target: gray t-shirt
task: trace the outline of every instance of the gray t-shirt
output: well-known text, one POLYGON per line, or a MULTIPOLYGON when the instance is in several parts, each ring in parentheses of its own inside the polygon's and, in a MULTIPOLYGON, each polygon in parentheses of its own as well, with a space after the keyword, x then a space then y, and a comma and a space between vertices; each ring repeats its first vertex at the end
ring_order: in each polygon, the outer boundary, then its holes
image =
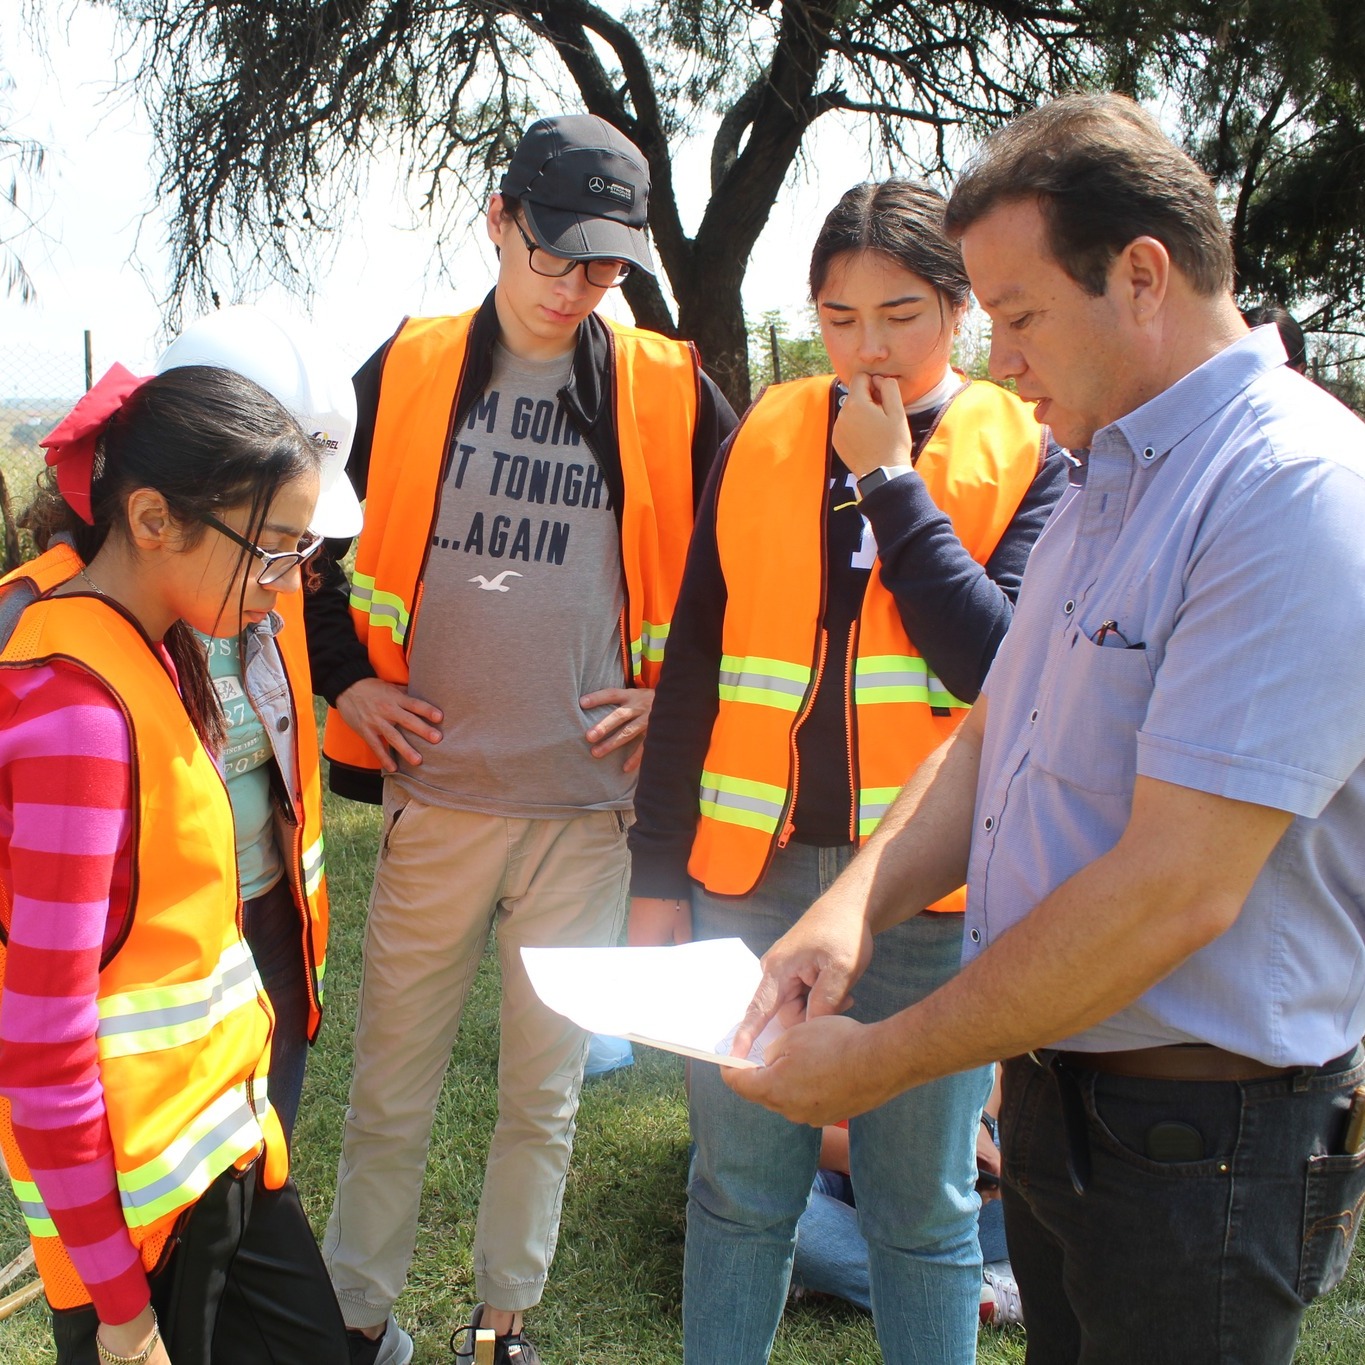
POLYGON ((557 397, 571 371, 572 353, 545 363, 519 359, 498 345, 488 386, 458 433, 422 584, 422 599, 411 645, 409 692, 443 709, 443 740, 434 746, 413 738, 422 765, 401 765, 397 780, 426 803, 514 817, 565 818, 585 811, 629 808, 635 780, 623 772, 623 753, 593 759, 584 733, 612 708, 583 711, 578 699, 589 692, 626 685, 620 623, 624 600, 618 528, 609 490, 594 456, 557 397))

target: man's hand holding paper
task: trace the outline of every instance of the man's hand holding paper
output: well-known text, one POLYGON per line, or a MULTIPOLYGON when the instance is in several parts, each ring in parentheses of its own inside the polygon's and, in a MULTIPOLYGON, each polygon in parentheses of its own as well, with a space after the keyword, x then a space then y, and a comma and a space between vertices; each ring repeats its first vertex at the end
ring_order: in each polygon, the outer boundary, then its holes
POLYGON ((843 1012, 851 1004, 851 989, 870 962, 873 949, 871 932, 858 902, 830 893, 815 902, 796 924, 765 954, 761 962, 762 978, 735 1037, 733 1051, 743 1056, 772 1019, 778 1018, 789 1025, 843 1012))

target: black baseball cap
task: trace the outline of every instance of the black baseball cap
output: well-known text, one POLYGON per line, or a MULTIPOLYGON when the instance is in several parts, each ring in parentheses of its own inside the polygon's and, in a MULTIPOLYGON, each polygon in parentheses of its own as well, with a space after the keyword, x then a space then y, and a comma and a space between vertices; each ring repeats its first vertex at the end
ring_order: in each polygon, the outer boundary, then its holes
POLYGON ((502 194, 519 200, 527 226, 539 246, 556 255, 575 260, 602 258, 625 260, 652 275, 656 272, 646 237, 649 173, 644 155, 619 130, 595 115, 567 115, 539 119, 526 130, 499 187, 502 194))

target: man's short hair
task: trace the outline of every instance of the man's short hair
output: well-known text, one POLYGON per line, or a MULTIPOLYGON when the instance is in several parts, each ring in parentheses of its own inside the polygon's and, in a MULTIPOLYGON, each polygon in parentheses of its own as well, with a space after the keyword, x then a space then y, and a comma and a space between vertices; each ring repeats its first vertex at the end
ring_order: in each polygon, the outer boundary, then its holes
POLYGON ((1113 93, 1072 94, 1039 106, 993 134, 977 152, 953 191, 946 212, 946 229, 956 237, 1002 203, 1035 199, 1043 215, 1048 246, 1056 262, 1091 296, 1103 296, 1113 259, 1136 237, 1149 236, 1162 242, 1175 265, 1200 295, 1211 296, 1231 291, 1234 267, 1227 228, 1220 214, 1212 185, 1195 163, 1166 137, 1154 119, 1128 98, 1113 93))

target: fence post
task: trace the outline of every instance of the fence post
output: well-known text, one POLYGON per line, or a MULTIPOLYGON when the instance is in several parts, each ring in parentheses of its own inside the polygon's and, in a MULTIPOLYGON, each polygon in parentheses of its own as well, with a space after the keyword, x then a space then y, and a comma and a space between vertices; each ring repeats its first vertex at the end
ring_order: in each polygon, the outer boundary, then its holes
POLYGON ((782 382, 781 362, 779 349, 777 328, 775 322, 769 322, 769 336, 774 382, 782 382))
POLYGON ((92 344, 92 332, 87 328, 84 332, 84 361, 85 387, 88 392, 93 385, 92 344))

